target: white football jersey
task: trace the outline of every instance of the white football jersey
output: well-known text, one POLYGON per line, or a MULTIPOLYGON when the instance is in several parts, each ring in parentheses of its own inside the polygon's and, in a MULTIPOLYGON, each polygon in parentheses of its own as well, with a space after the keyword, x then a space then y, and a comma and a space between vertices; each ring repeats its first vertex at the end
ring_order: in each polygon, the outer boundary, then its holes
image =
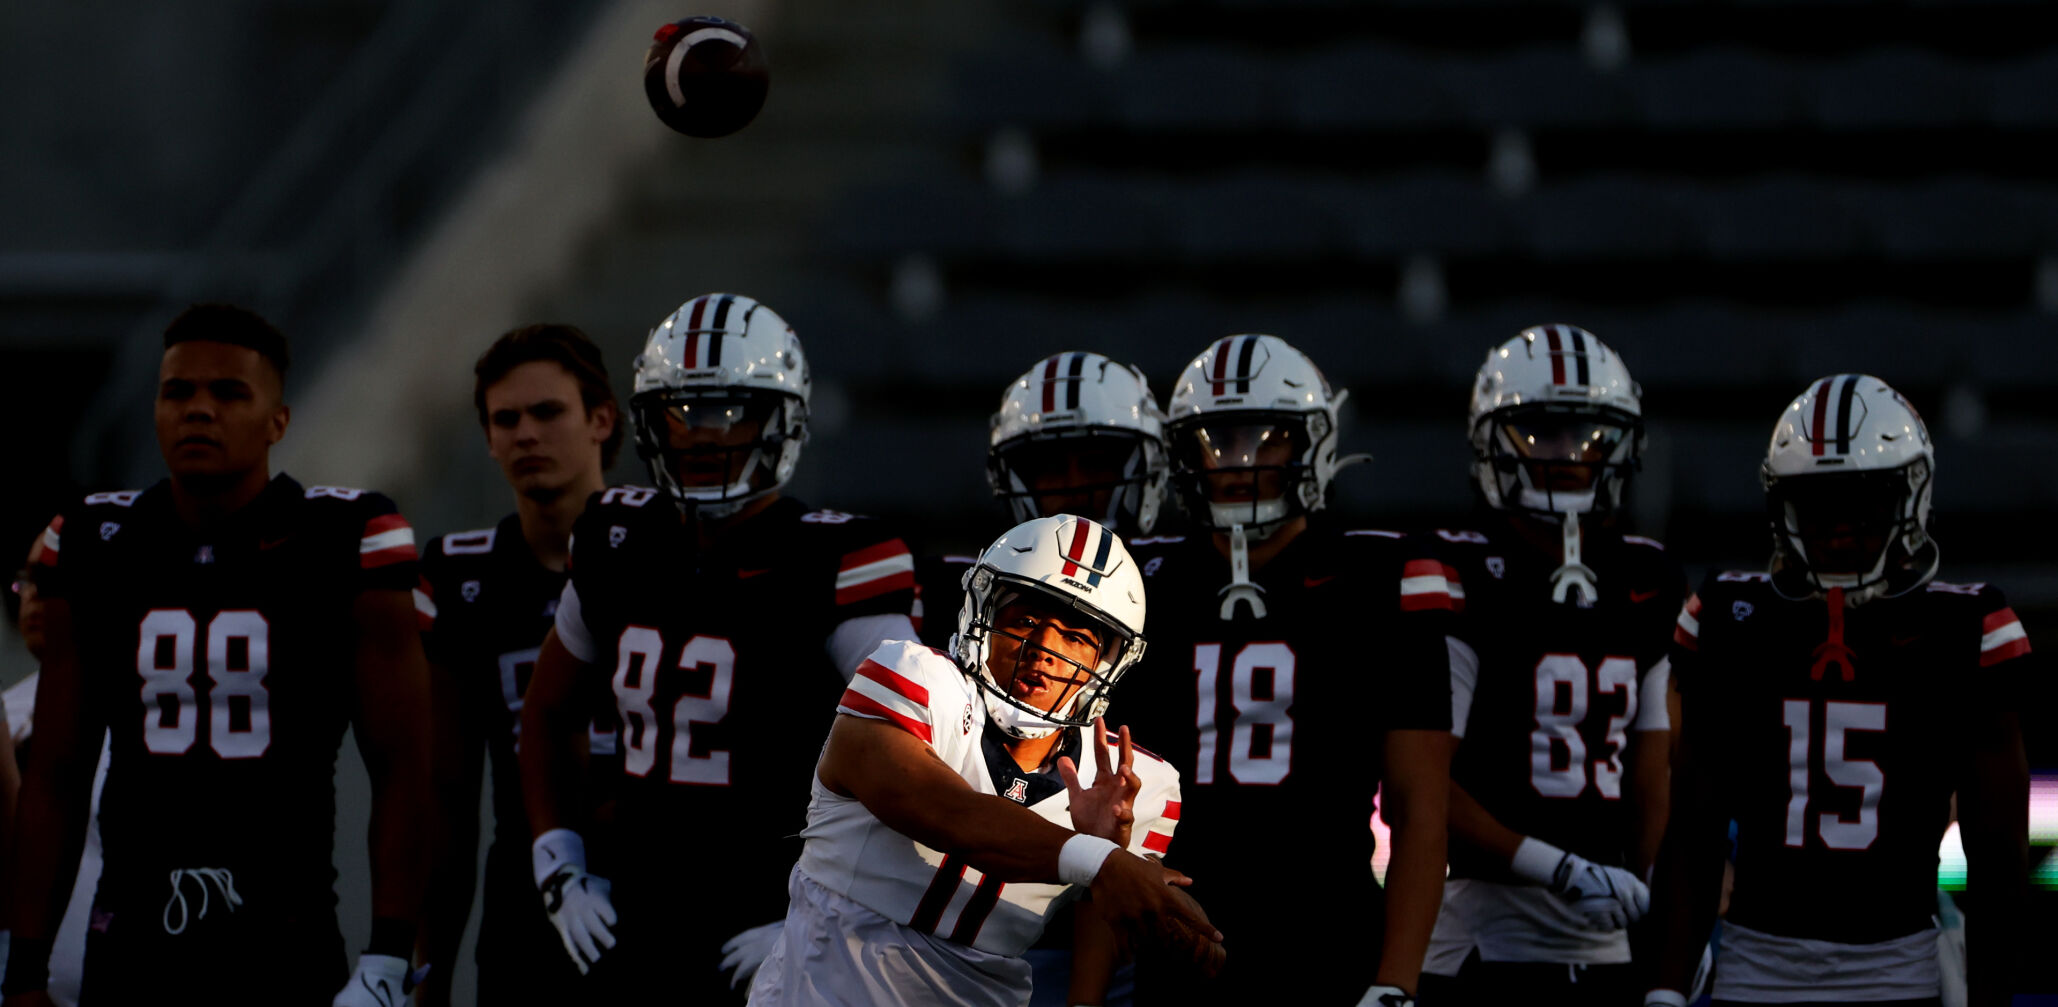
MULTIPOLYGON (((963 860, 918 843, 883 824, 857 800, 831 793, 815 778, 799 868, 813 881, 913 930, 1000 955, 1019 956, 1037 941, 1048 919, 1074 892, 1066 885, 994 882, 963 860)), ((896 641, 883 644, 860 668, 839 705, 839 713, 892 723, 928 743, 941 760, 980 793, 999 795, 985 759, 982 737, 990 724, 977 686, 948 656, 914 641, 896 641)), ((1129 851, 1138 855, 1165 855, 1181 812, 1178 773, 1170 765, 1139 750, 1133 767, 1142 782, 1129 851)), ((1026 806, 1049 821, 1071 829, 1069 793, 1063 789, 1026 806)), ((1087 729, 1070 728, 1082 734, 1078 769, 1082 785, 1091 786, 1097 770, 1087 729)))

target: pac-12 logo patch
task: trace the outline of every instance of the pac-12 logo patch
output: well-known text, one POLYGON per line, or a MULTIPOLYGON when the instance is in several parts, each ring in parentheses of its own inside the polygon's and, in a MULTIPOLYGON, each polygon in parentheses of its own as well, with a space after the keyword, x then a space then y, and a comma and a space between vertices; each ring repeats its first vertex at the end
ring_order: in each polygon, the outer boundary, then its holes
POLYGON ((461 585, 460 592, 463 600, 469 603, 475 601, 481 592, 481 583, 477 580, 467 580, 461 585))
POLYGON ((1732 613, 1735 621, 1741 621, 1752 615, 1755 610, 1750 602, 1742 600, 1735 600, 1732 606, 1732 613))
POLYGON ((1018 803, 1026 803, 1026 780, 1017 777, 1011 783, 1005 794, 1006 797, 1018 803))
POLYGON ((105 541, 110 539, 119 531, 121 526, 117 523, 112 521, 108 521, 101 524, 99 530, 100 537, 105 541))
POLYGON ((622 544, 626 537, 626 529, 624 526, 616 525, 609 528, 609 542, 611 548, 617 548, 622 544))
POLYGON ((1486 568, 1495 579, 1503 579, 1505 571, 1505 562, 1502 556, 1488 556, 1485 561, 1486 568))
POLYGON ((1156 574, 1163 561, 1163 556, 1151 558, 1144 566, 1143 570, 1144 576, 1152 576, 1156 574))

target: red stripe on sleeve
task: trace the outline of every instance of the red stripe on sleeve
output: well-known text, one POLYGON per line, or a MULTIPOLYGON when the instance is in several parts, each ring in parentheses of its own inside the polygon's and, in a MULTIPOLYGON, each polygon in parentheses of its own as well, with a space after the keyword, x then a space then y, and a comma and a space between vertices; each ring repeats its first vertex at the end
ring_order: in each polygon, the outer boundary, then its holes
POLYGON ((909 549, 900 538, 891 538, 845 555, 840 565, 840 571, 846 571, 900 555, 909 554, 909 549))
POLYGON ((1144 849, 1163 855, 1167 852, 1172 837, 1156 832, 1149 832, 1143 842, 1144 849))
POLYGON ((376 517, 367 522, 363 535, 369 537, 401 528, 409 527, 408 523, 402 515, 396 513, 376 517))
POLYGON ((874 717, 895 724, 926 743, 932 743, 933 739, 930 725, 917 721, 887 707, 856 691, 847 689, 840 702, 840 706, 856 714, 874 717))
POLYGON ((861 664, 857 674, 881 685, 919 705, 926 707, 930 701, 930 693, 925 687, 874 661, 868 659, 861 664))
POLYGON ((916 586, 913 571, 903 571, 836 590, 835 605, 847 605, 896 591, 911 590, 916 586))
POLYGON ((2025 655, 2031 651, 2027 638, 2018 638, 1981 654, 1980 667, 1989 667, 2007 660, 2025 655))
POLYGON ((2004 607, 1987 615, 1983 621, 1982 634, 1990 633, 2010 623, 2020 621, 2010 607, 2004 607))
POLYGON ((1673 639, 1675 643, 1692 651, 1698 651, 1698 642, 1696 637, 1688 633, 1683 626, 1675 626, 1673 639))
POLYGON ((1441 592, 1402 595, 1400 607, 1405 612, 1413 612, 1437 609, 1457 612, 1459 605, 1448 593, 1441 592))
POLYGON ((1181 811, 1181 801, 1167 801, 1161 817, 1175 821, 1179 820, 1181 811))
POLYGON ((1422 576, 1444 576, 1450 580, 1450 568, 1432 559, 1417 559, 1408 561, 1404 566, 1402 573, 1403 578, 1422 576))

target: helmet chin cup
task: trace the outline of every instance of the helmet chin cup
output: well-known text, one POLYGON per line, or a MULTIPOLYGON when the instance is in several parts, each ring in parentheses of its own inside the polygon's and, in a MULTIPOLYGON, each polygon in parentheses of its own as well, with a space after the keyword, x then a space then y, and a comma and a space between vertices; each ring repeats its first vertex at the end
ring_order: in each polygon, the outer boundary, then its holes
POLYGON ((1581 549, 1582 543, 1578 515, 1569 513, 1562 517, 1563 536, 1562 543, 1563 561, 1551 576, 1553 602, 1572 603, 1580 607, 1590 607, 1598 601, 1597 576, 1594 570, 1582 562, 1581 549))
POLYGON ((1217 593, 1222 599, 1219 615, 1223 621, 1233 621, 1238 604, 1248 605, 1253 619, 1265 619, 1268 613, 1264 598, 1265 592, 1263 587, 1250 580, 1248 549, 1244 528, 1241 524, 1232 526, 1230 533, 1230 555, 1232 571, 1232 581, 1217 593))

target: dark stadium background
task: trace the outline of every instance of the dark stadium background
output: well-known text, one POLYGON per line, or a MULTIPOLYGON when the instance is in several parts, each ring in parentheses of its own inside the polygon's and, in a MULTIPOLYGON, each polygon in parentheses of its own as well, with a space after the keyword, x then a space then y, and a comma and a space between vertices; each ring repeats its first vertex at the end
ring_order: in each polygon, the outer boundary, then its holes
MULTIPOLYGON (((1005 381, 1047 352, 1091 348, 1140 363, 1163 395, 1179 365, 1219 335, 1267 330, 1302 346, 1352 393, 1345 444, 1377 459, 1341 477, 1335 505, 1358 521, 1410 528, 1462 522, 1469 502, 1463 417, 1470 374, 1488 346, 1537 321, 1584 324, 1620 350, 1643 385, 1652 443, 1632 508, 1638 530, 1664 538, 1693 569, 1761 562, 1767 544, 1755 466, 1773 417, 1813 376, 1857 369, 1888 379, 1920 406, 1939 442, 1938 525, 1949 580, 1993 580, 2013 596, 2047 669, 2058 635, 2058 12, 2036 0, 1384 0, 724 0, 687 8, 636 0, 193 0, 0 7, 0 369, 18 421, 0 500, 0 544, 17 556, 60 503, 82 490, 144 485, 160 472, 147 420, 160 327, 189 300, 235 299, 269 314, 295 339, 294 428, 278 460, 303 481, 373 486, 396 496, 422 536, 489 523, 510 506, 469 413, 470 361, 498 332, 525 321, 568 320, 602 341, 625 395, 629 362, 648 328, 688 296, 720 288, 761 297, 796 325, 814 365, 814 437, 792 490, 810 502, 897 519, 919 551, 974 549, 1000 524, 982 472, 985 418, 1005 381), (743 134, 710 143, 667 134, 646 109, 636 74, 652 28, 696 12, 728 15, 755 27, 774 68, 769 105, 743 134)), ((2040 674, 2030 717, 2032 761, 2053 772, 2050 675, 2040 674)), ((345 867, 346 933, 363 914, 361 865, 345 867)), ((29 669, 10 635, 0 665, 10 683, 29 669)), ((361 807, 343 830, 346 864, 360 857, 361 807)), ((612 475, 645 480, 632 454, 612 475)), ((363 789, 348 755, 344 791, 363 789)))

